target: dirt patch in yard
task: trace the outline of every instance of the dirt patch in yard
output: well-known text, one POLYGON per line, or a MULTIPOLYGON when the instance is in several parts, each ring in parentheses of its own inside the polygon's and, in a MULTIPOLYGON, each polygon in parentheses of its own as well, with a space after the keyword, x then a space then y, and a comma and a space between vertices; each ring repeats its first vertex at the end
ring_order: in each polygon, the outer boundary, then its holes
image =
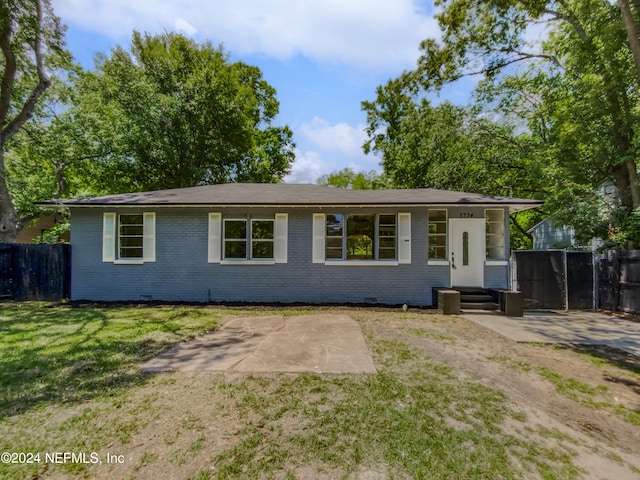
POLYGON ((442 317, 437 321, 419 317, 391 320, 373 314, 360 317, 364 328, 374 337, 394 336, 421 350, 434 359, 456 367, 461 375, 476 379, 505 393, 530 419, 544 427, 544 423, 552 418, 555 428, 572 437, 577 433, 596 441, 590 447, 605 446, 636 456, 640 445, 640 359, 623 351, 603 346, 560 345, 556 346, 518 343, 511 341, 460 317, 442 317))

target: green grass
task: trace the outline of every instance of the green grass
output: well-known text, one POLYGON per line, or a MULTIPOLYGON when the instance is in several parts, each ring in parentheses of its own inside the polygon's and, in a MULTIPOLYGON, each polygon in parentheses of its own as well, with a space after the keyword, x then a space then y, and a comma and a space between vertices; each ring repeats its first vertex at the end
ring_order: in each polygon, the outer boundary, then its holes
MULTIPOLYGON (((426 353, 392 337, 379 338, 372 334, 368 342, 380 373, 373 375, 219 375, 208 377, 204 388, 217 408, 204 417, 196 403, 191 410, 157 411, 164 400, 158 391, 181 386, 181 375, 155 376, 139 374, 138 365, 181 341, 213 329, 229 311, 198 308, 148 308, 76 309, 35 304, 11 305, 0 306, 0 451, 97 451, 131 444, 136 435, 153 429, 158 416, 171 417, 173 429, 154 440, 171 451, 163 460, 180 466, 187 465, 217 440, 216 420, 229 415, 234 418, 232 440, 210 455, 206 463, 216 467, 202 470, 191 478, 294 478, 297 467, 308 467, 319 475, 328 473, 332 478, 356 477, 361 469, 379 470, 391 478, 512 479, 534 477, 568 479, 579 477, 570 449, 557 445, 553 449, 504 429, 506 420, 524 423, 527 416, 510 408, 505 395, 476 381, 460 377, 454 368, 431 359, 426 353)), ((0 478, 41 478, 49 467, 41 465, 0 465, 0 478)), ((69 464, 51 466, 53 476, 91 477, 91 465, 69 464)), ((135 461, 134 470, 161 461, 151 445, 135 461)), ((259 311, 246 314, 269 315, 283 312, 259 311)))
POLYGON ((54 307, 50 308, 42 304, 4 304, 0 306, 0 330, 2 334, 0 345, 0 418, 25 412, 31 409, 58 403, 75 403, 111 394, 144 382, 146 377, 136 370, 138 364, 152 358, 180 341, 194 337, 215 328, 222 316, 220 311, 208 309, 160 308, 114 308, 110 309, 54 307))

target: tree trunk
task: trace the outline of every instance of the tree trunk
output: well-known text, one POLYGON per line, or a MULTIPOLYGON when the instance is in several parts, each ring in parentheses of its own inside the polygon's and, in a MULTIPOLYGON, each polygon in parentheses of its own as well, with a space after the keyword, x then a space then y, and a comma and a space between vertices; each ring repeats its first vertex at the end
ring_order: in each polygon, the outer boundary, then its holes
POLYGON ((638 30, 636 26, 628 0, 619 0, 622 17, 625 27, 630 48, 633 56, 636 69, 636 77, 640 86, 640 38, 638 34, 638 30))
POLYGON ((7 188, 4 161, 4 145, 0 145, 0 243, 12 243, 16 240, 18 232, 18 216, 7 188))
POLYGON ((637 164, 633 159, 625 163, 627 169, 630 186, 630 194, 632 202, 632 206, 635 208, 640 207, 640 185, 638 181, 637 168, 637 164))
POLYGON ((618 197, 622 206, 629 207, 633 207, 633 199, 631 193, 632 188, 631 187, 628 168, 626 162, 613 166, 611 170, 613 177, 614 183, 618 191, 618 197))

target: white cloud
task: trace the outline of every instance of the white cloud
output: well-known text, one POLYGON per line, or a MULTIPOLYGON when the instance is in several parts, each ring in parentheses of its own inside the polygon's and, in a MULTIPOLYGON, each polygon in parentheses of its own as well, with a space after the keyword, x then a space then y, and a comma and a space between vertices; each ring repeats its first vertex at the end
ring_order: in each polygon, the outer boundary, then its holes
POLYGON ((299 129, 300 133, 314 145, 324 150, 333 151, 338 152, 350 158, 357 158, 363 156, 362 146, 367 138, 365 130, 365 126, 360 124, 355 127, 343 122, 332 125, 322 118, 314 117, 310 124, 304 122, 299 129))
POLYGON ((438 26, 432 16, 426 14, 417 0, 281 0, 276 2, 260 0, 213 1, 207 0, 92 0, 53 0, 56 12, 64 21, 89 31, 95 31, 119 42, 128 41, 134 28, 141 31, 157 32, 178 27, 190 34, 197 32, 200 39, 210 40, 214 43, 222 42, 236 55, 256 53, 283 59, 299 54, 316 61, 360 67, 371 67, 390 71, 413 66, 418 55, 418 44, 423 38, 438 36, 438 26))
POLYGON ((193 36, 197 31, 198 30, 186 20, 182 18, 177 18, 174 23, 176 30, 181 31, 185 33, 190 36, 193 36))
POLYGON ((296 158, 292 166, 292 173, 283 179, 288 183, 315 183, 321 175, 328 174, 341 169, 347 166, 356 172, 372 170, 381 171, 379 164, 379 158, 371 154, 365 155, 362 149, 362 145, 366 139, 365 127, 360 124, 355 127, 343 122, 332 125, 323 118, 314 117, 310 123, 303 123, 299 129, 300 135, 298 143, 301 147, 296 150, 296 158))
POLYGON ((315 183, 318 178, 324 173, 327 168, 327 166, 318 152, 310 151, 302 152, 296 148, 295 154, 296 158, 292 166, 291 173, 284 178, 285 183, 293 183, 297 184, 304 183, 315 183))

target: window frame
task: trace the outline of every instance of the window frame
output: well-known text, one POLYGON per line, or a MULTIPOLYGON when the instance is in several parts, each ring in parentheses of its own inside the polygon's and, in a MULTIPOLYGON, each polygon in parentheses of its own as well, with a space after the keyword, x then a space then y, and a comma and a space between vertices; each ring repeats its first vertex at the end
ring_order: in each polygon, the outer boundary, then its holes
POLYGON ((249 229, 247 223, 248 218, 241 218, 231 217, 229 218, 223 218, 222 221, 222 259, 225 260, 239 261, 246 260, 247 255, 248 251, 247 246, 247 240, 249 229), (244 238, 227 238, 227 224, 233 222, 244 223, 244 228, 245 232, 244 238), (228 242, 231 243, 244 243, 245 253, 245 257, 228 257, 226 247, 228 242))
POLYGON ((488 208, 484 210, 485 222, 485 260, 488 262, 503 262, 507 260, 506 251, 506 232, 507 232, 505 224, 506 220, 506 213, 504 209, 500 208, 488 208), (490 212, 500 212, 500 219, 490 219, 490 212), (495 256, 490 256, 490 249, 498 249, 501 253, 501 255, 495 256), (498 225, 498 232, 491 231, 491 225, 498 225), (498 243, 495 244, 489 240, 494 240, 498 238, 498 243))
MULTIPOLYGON (((221 218, 222 222, 221 240, 222 246, 220 262, 229 264, 234 263, 256 262, 275 263, 276 257, 276 214, 273 218, 255 217, 245 216, 247 217, 237 217, 221 218), (227 222, 243 222, 245 226, 245 238, 226 238, 227 222), (239 243, 244 241, 245 247, 245 257, 226 257, 226 246, 227 242, 234 242, 239 243), (253 227, 255 222, 267 222, 271 223, 271 238, 254 238, 254 231, 258 230, 253 227), (254 257, 254 242, 265 243, 271 243, 272 257, 254 257)), ((218 262, 209 262, 213 264, 218 262)))
POLYGON ((144 257, 144 213, 119 213, 117 216, 116 227, 117 225, 117 244, 116 249, 117 253, 116 258, 122 261, 132 262, 137 261, 143 261, 144 257), (123 239, 135 239, 140 239, 140 246, 123 246, 123 239), (123 249, 135 249, 140 251, 140 256, 131 256, 123 255, 123 249), (123 228, 126 228, 139 227, 141 232, 138 234, 123 234, 123 228), (125 217, 140 217, 140 223, 123 223, 122 218, 125 217))
POLYGON ((438 264, 443 263, 448 264, 448 240, 449 226, 448 228, 449 213, 447 208, 429 208, 427 214, 427 259, 430 264, 438 264), (436 212, 440 211, 444 212, 444 220, 431 221, 431 212, 436 212), (444 233, 439 232, 431 233, 430 230, 431 224, 440 224, 444 225, 444 233), (431 257, 431 248, 438 249, 444 249, 444 257, 431 257), (440 237, 444 238, 444 245, 432 245, 430 241, 431 237, 440 237))
POLYGON ((324 225, 324 250, 323 262, 327 264, 338 264, 347 263, 351 264, 392 263, 398 264, 398 213, 351 213, 340 212, 325 214, 324 225), (349 246, 349 219, 356 216, 374 217, 373 227, 372 250, 372 258, 349 258, 348 248, 349 246), (394 235, 380 236, 380 216, 387 216, 394 217, 394 224, 381 224, 385 227, 393 226, 394 230, 394 235), (336 217, 340 217, 340 235, 329 235, 329 226, 328 221, 330 216, 336 217), (394 247, 380 247, 380 238, 394 238, 394 247), (393 258, 380 258, 380 248, 386 251, 393 250, 393 258), (329 246, 329 240, 340 238, 340 247, 336 246, 329 246), (331 251, 340 251, 340 257, 328 257, 326 252, 331 251))
POLYGON ((246 260, 259 261, 275 261, 275 234, 276 236, 275 227, 276 229, 275 220, 275 215, 274 218, 249 218, 250 231, 247 236, 250 244, 249 256, 246 260), (271 223, 271 238, 268 239, 254 238, 254 222, 267 222, 271 223), (271 257, 260 257, 256 258, 254 254, 254 242, 263 243, 271 243, 271 257))

